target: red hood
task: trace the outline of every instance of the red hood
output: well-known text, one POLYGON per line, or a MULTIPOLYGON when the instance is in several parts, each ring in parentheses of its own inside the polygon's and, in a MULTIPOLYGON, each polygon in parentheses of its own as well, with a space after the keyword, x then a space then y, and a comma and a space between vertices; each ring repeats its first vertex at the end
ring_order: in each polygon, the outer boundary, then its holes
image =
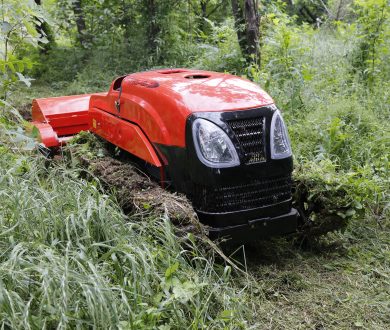
POLYGON ((245 109, 259 107, 274 103, 273 99, 257 85, 245 79, 240 78, 236 76, 214 72, 198 70, 180 69, 165 70, 160 70, 144 72, 133 74, 125 78, 124 82, 137 80, 138 81, 149 83, 154 87, 152 83, 158 83, 158 87, 149 89, 149 92, 156 91, 160 96, 165 97, 171 100, 176 100, 176 105, 180 108, 184 108, 189 112, 218 111, 224 111, 245 109))
MULTIPOLYGON (((258 86, 247 80, 235 76, 214 72, 184 69, 165 69, 131 74, 123 78, 116 79, 112 84, 108 93, 101 93, 60 97, 56 98, 38 99, 33 101, 33 119, 37 127, 41 127, 42 139, 50 139, 50 146, 59 145, 61 141, 58 137, 69 136, 87 128, 91 120, 87 110, 98 109, 115 115, 119 114, 115 104, 121 94, 120 117, 141 127, 150 141, 155 143, 185 147, 185 128, 187 119, 193 112, 246 110, 273 104, 272 98, 258 86), (122 86, 122 93, 119 93, 119 86, 122 86), (115 84, 123 79, 121 84, 115 84)), ((106 130, 113 131, 110 127, 106 130)))
POLYGON ((230 75, 214 72, 184 69, 164 69, 131 74, 125 77, 121 83, 119 78, 113 82, 107 95, 95 95, 91 96, 90 109, 95 108, 116 114, 115 102, 119 97, 119 86, 122 86, 121 99, 121 117, 141 127, 149 139, 155 143, 185 147, 185 131, 186 121, 193 112, 213 112, 247 110, 273 104, 272 98, 257 85, 245 79, 230 75))

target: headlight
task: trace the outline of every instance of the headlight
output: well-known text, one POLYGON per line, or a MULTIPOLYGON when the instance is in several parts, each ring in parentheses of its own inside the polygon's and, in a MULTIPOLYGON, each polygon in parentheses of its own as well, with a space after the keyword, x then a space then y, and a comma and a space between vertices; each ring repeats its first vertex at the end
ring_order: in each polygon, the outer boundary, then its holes
POLYGON ((271 159, 281 159, 286 158, 292 155, 290 143, 287 130, 284 121, 278 109, 273 115, 271 123, 271 134, 270 138, 271 142, 271 159))
POLYGON ((198 157, 202 163, 210 167, 219 168, 236 166, 240 164, 239 158, 231 140, 221 128, 209 121, 204 119, 196 119, 193 123, 192 130, 195 147, 198 157))

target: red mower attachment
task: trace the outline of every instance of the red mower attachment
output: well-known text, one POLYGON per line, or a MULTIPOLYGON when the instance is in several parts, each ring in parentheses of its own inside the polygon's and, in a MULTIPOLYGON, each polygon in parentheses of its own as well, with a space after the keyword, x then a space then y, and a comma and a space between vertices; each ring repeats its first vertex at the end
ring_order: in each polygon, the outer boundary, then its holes
POLYGON ((188 196, 202 221, 210 227, 210 237, 239 236, 240 241, 278 234, 294 232, 297 226, 297 211, 292 208, 291 186, 292 156, 289 138, 283 119, 272 98, 259 87, 247 80, 234 76, 215 72, 183 69, 165 69, 138 73, 120 77, 113 81, 108 92, 104 93, 37 99, 33 101, 33 124, 39 132, 40 140, 46 148, 58 148, 74 135, 83 130, 88 130, 127 152, 145 164, 145 168, 162 183, 188 196))
POLYGON ((91 94, 86 95, 68 96, 60 97, 37 99, 33 100, 32 107, 32 124, 38 129, 40 141, 47 147, 59 147, 74 135, 84 130, 89 130, 88 117, 89 103, 91 94))

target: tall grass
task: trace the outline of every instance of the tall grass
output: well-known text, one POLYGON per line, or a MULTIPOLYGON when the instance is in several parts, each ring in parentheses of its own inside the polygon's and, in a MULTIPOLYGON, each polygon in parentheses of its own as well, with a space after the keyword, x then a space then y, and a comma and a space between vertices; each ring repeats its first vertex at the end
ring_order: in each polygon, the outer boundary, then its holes
POLYGON ((244 317, 245 311, 239 294, 230 286, 229 270, 215 266, 211 254, 207 258, 189 241, 183 246, 174 235, 168 220, 163 217, 156 219, 126 218, 111 197, 101 194, 98 182, 93 184, 79 178, 76 171, 57 166, 48 166, 40 156, 13 155, 8 147, 1 147, 0 157, 0 327, 17 329, 60 328, 121 328, 125 329, 154 328, 166 329, 203 328, 239 328, 245 325, 244 317))

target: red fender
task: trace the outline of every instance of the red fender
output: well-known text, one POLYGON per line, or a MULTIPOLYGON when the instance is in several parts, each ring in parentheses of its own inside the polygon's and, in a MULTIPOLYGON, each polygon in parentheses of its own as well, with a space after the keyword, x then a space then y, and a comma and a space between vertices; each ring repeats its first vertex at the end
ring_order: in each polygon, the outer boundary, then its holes
POLYGON ((38 99, 34 99, 32 105, 32 123, 38 131, 38 134, 41 141, 46 147, 58 147, 64 143, 73 135, 81 131, 88 129, 88 109, 90 94, 78 95, 38 99))
POLYGON ((146 136, 138 126, 106 112, 95 108, 89 109, 89 127, 90 131, 98 135, 122 149, 127 151, 136 156, 157 167, 162 167, 162 164, 153 146, 146 136))

